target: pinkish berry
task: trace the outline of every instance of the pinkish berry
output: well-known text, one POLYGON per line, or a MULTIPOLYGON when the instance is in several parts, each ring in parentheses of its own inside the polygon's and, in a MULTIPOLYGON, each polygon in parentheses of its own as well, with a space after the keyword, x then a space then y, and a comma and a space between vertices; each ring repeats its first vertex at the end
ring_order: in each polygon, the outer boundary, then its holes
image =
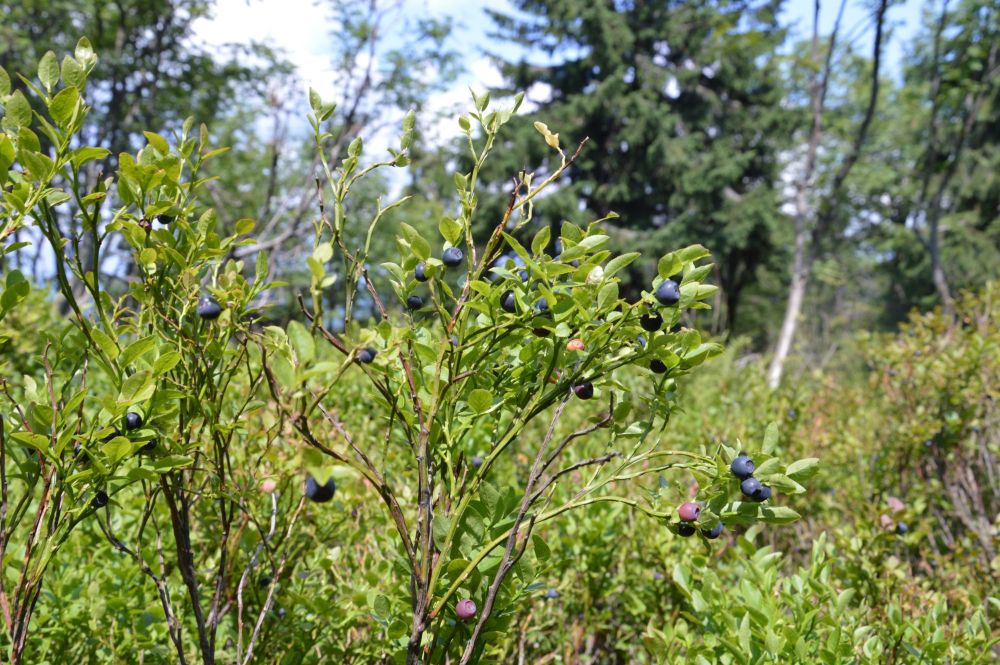
POLYGON ((905 504, 898 498, 894 496, 888 496, 887 502, 889 509, 894 513, 903 511, 905 508, 905 504))
POLYGON ((474 601, 470 599, 463 599, 458 602, 455 608, 456 614, 459 620, 466 621, 475 617, 477 611, 477 607, 474 601))
POLYGON ((691 502, 685 502, 678 507, 678 517, 682 520, 688 522, 693 522, 697 520, 700 514, 701 508, 698 504, 691 502))

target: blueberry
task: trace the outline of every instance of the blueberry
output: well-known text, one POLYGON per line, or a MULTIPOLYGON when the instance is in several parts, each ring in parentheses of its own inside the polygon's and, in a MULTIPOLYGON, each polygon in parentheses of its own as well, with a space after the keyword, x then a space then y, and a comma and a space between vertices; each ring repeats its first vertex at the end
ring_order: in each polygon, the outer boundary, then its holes
POLYGON ((546 599, 555 599, 559 597, 559 591, 554 588, 549 588, 546 593, 546 599))
POLYGON ((410 295, 407 299, 406 304, 409 310, 415 310, 419 309, 423 306, 424 302, 422 297, 418 295, 410 295))
POLYGON ((904 522, 899 522, 896 526, 896 533, 900 535, 905 535, 908 531, 908 525, 904 522))
POLYGON ((454 267, 459 265, 462 261, 464 257, 464 254, 460 248, 456 247, 450 247, 443 252, 441 261, 448 267, 454 267))
POLYGON ((474 601, 470 599, 463 599, 456 604, 455 611, 459 620, 465 621, 474 618, 477 611, 477 607, 474 601))
POLYGON ((719 521, 711 530, 702 529, 702 535, 707 539, 714 539, 718 538, 721 534, 724 528, 723 522, 719 521))
POLYGON ((663 323, 663 318, 657 313, 653 312, 639 317, 639 322, 641 327, 648 332, 654 332, 660 329, 663 323))
POLYGON ((535 304, 535 308, 536 312, 540 315, 549 312, 549 307, 546 298, 542 297, 535 304))
POLYGON ((588 382, 583 382, 573 386, 573 391, 578 398, 584 400, 588 400, 592 398, 594 394, 594 388, 592 383, 588 382))
POLYGON ((473 467, 477 467, 477 468, 481 466, 483 462, 483 460, 480 456, 476 455, 471 458, 471 463, 473 467))
POLYGON ((645 337, 641 335, 640 335, 636 337, 636 341, 640 348, 645 348, 647 344, 647 341, 645 337))
POLYGON ((175 217, 168 214, 158 214, 155 218, 156 221, 167 226, 175 221, 175 217))
POLYGON ((103 507, 107 505, 109 501, 109 497, 107 493, 103 490, 97 490, 91 502, 92 507, 96 509, 103 507))
POLYGON ((205 320, 212 320, 216 319, 220 316, 222 309, 218 302, 209 296, 203 296, 198 302, 196 308, 196 312, 198 316, 205 320))
POLYGON ((516 313, 517 309, 515 294, 512 290, 508 290, 501 295, 500 300, 500 306, 503 311, 510 313, 516 313))
POLYGON ((453 335, 452 335, 449 339, 450 344, 455 347, 459 347, 459 340, 457 336, 453 335))
POLYGON ((305 494, 308 499, 318 503, 324 503, 329 501, 333 498, 336 487, 333 478, 328 479, 325 484, 320 485, 312 475, 308 475, 305 484, 305 494))
POLYGON ((280 607, 276 610, 277 615, 279 619, 283 619, 284 618, 286 614, 286 610, 284 608, 280 607))
POLYGON ((135 412, 128 412, 125 417, 125 429, 129 431, 138 429, 142 426, 143 420, 140 414, 135 412))
POLYGON ((149 453, 156 449, 158 443, 157 439, 152 439, 139 449, 141 453, 149 453))
POLYGON ((733 475, 742 480, 751 477, 756 469, 755 464, 752 459, 745 455, 741 454, 732 461, 730 468, 733 475))
POLYGON ((662 306, 672 306, 677 304, 680 299, 680 293, 678 284, 673 279, 666 279, 657 288, 655 292, 655 298, 662 306))
POLYGON ((762 502, 767 500, 771 498, 772 494, 772 490, 769 486, 761 485, 760 489, 751 497, 755 502, 762 502))
POLYGON ((686 522, 682 522, 676 525, 677 534, 683 537, 688 537, 692 536, 696 532, 696 528, 693 524, 686 522))
POLYGON ((761 484, 758 480, 752 477, 746 477, 741 483, 741 490, 744 495, 749 498, 754 498, 756 494, 760 492, 763 486, 761 484))
POLYGON ((417 281, 423 282, 428 280, 429 278, 426 273, 426 264, 423 262, 419 262, 415 267, 414 272, 414 276, 417 281))
POLYGON ((357 353, 357 359, 361 362, 365 364, 371 364, 374 360, 378 352, 374 349, 369 347, 361 350, 357 353))
POLYGON ((678 516, 682 521, 689 522, 696 522, 701 512, 701 508, 698 504, 691 502, 685 502, 679 506, 677 512, 678 516))
POLYGON ((661 360, 657 359, 653 359, 650 363, 649 367, 651 371, 657 374, 662 374, 667 372, 668 368, 661 360))
POLYGON ((532 330, 533 334, 539 337, 548 337, 551 333, 551 331, 543 327, 537 327, 532 330))

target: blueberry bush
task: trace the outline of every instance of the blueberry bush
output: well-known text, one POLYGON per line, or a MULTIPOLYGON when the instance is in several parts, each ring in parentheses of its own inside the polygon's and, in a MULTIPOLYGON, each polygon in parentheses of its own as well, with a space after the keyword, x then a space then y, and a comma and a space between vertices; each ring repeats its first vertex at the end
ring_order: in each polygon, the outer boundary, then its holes
POLYGON ((192 119, 120 156, 79 142, 96 54, 83 38, 72 55, 45 54, 32 78, 0 74, 0 562, 4 663, 562 663, 987 662, 995 654, 997 601, 984 583, 942 585, 971 561, 987 576, 996 572, 996 300, 992 292, 966 300, 964 324, 951 326, 941 313, 913 321, 912 335, 863 341, 871 380, 887 390, 822 373, 775 393, 725 349, 691 325, 715 294, 709 250, 694 244, 659 256, 642 294, 625 299, 618 279, 642 254, 612 254, 603 219, 553 228, 533 222, 534 205, 557 189, 588 144, 568 146, 542 122, 534 127, 556 166, 549 173, 511 173, 503 216, 492 220, 479 208, 480 174, 523 98, 499 106, 479 94, 458 124, 471 168, 449 174, 460 204, 429 222, 420 215, 436 206, 368 185, 410 164, 416 117, 408 115, 385 158, 372 157, 356 137, 338 163, 329 161, 334 104, 311 92, 309 120, 323 176, 302 266, 309 278, 291 318, 273 316, 266 303, 274 282, 266 251, 238 259, 255 241, 253 219, 220 220, 211 205, 209 165, 223 152, 192 119), (44 248, 55 288, 29 283, 14 259, 27 245, 44 248), (915 454, 922 455, 917 478, 903 477, 915 454), (491 234, 477 243, 471 230, 486 225, 491 234), (111 156, 114 173, 96 168, 111 156))

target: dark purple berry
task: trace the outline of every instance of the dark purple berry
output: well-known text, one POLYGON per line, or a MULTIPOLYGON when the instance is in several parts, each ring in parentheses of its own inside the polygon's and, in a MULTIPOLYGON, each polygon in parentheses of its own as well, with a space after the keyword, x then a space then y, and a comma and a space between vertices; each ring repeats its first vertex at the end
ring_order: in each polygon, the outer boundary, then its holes
POLYGON ((641 316, 639 322, 641 327, 648 332, 654 332, 660 329, 663 323, 662 317, 658 313, 652 312, 651 313, 641 316))
POLYGON ((559 591, 554 588, 549 588, 546 593, 546 599, 555 599, 559 597, 559 591))
POLYGON ((212 320, 216 319, 220 316, 222 309, 218 302, 209 296, 203 296, 199 301, 196 307, 196 312, 198 316, 205 320, 212 320))
POLYGON ((896 533, 899 535, 905 535, 908 531, 908 525, 904 522, 899 522, 896 526, 896 533))
POLYGON ((763 486, 761 484, 758 480, 752 477, 748 477, 741 482, 741 492, 747 497, 753 499, 761 490, 763 486))
POLYGON ((756 469, 755 464, 752 459, 745 455, 741 454, 732 461, 730 468, 733 475, 742 480, 751 477, 756 469))
POLYGON ((680 293, 678 284, 673 279, 666 279, 657 288, 655 292, 655 298, 662 306, 672 306, 677 304, 680 299, 680 293))
POLYGON ((650 370, 657 374, 662 374, 667 372, 668 368, 661 360, 657 359, 653 359, 649 364, 650 370))
POLYGON ((547 313, 549 310, 549 306, 547 302, 546 298, 542 297, 535 304, 535 310, 539 315, 547 313))
POLYGON ((769 486, 761 485, 760 490, 753 495, 752 499, 756 502, 762 502, 767 500, 771 498, 772 494, 772 490, 769 486))
POLYGON ((410 295, 406 302, 408 309, 412 310, 416 310, 422 308, 424 303, 423 298, 418 295, 410 295))
POLYGON ((336 486, 333 478, 328 479, 326 483, 321 486, 312 475, 308 475, 305 484, 305 494, 308 499, 318 503, 324 503, 330 501, 333 497, 335 492, 336 486))
POLYGON ((125 417, 125 429, 129 431, 135 430, 141 427, 143 423, 143 420, 140 414, 135 412, 128 412, 125 417))
POLYGON ((428 276, 426 273, 426 264, 423 262, 419 262, 415 267, 414 272, 414 276, 417 281, 423 282, 428 280, 428 276))
POLYGON ((573 391, 578 398, 584 400, 588 400, 592 398, 594 394, 594 388, 592 383, 584 382, 573 386, 573 391))
POLYGON ((97 490, 91 502, 92 507, 96 509, 103 507, 107 505, 109 501, 109 497, 107 493, 103 490, 97 490))
POLYGON ((155 218, 156 221, 167 226, 175 221, 175 217, 168 214, 158 214, 155 218))
POLYGON ((707 539, 714 539, 718 538, 721 534, 724 528, 723 522, 719 521, 711 530, 702 529, 702 535, 707 539))
POLYGON ((682 522, 676 525, 677 534, 683 537, 689 537, 693 535, 697 530, 694 524, 686 522, 682 522))
POLYGON ((365 364, 369 364, 373 362, 378 352, 374 349, 369 347, 361 350, 357 353, 357 359, 361 362, 365 364))
POLYGON ((517 309, 516 298, 514 293, 512 290, 508 290, 501 295, 500 300, 500 306, 502 310, 508 313, 516 313, 517 309))
POLYGON ((459 265, 462 261, 464 257, 464 254, 460 248, 456 247, 450 247, 443 252, 441 261, 448 267, 454 267, 459 265))

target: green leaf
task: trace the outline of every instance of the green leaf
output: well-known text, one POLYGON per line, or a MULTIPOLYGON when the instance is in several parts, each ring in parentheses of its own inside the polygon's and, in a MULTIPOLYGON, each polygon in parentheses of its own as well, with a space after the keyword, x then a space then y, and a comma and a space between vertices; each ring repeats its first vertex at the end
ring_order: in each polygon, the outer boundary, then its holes
POLYGON ((30 125, 32 114, 30 104, 21 91, 17 90, 10 96, 5 105, 5 115, 3 119, 4 127, 16 129, 30 125))
POLYGON ((177 468, 189 466, 193 463, 193 458, 185 455, 170 455, 156 459, 153 464, 153 468, 159 472, 165 472, 177 468))
POLYGON ((483 389, 475 389, 470 394, 468 400, 470 406, 476 413, 481 414, 489 410, 493 404, 493 396, 490 391, 483 389))
POLYGON ((156 340, 154 336, 148 336, 132 343, 123 351, 121 363, 124 366, 129 364, 149 351, 155 346, 156 340))
POLYGON ((172 369, 178 364, 181 359, 180 353, 173 351, 168 351, 168 352, 161 354, 153 364, 153 374, 158 376, 170 371, 172 369))
POLYGON ((153 132, 147 131, 143 131, 143 134, 151 146, 158 151, 161 155, 165 156, 169 154, 169 146, 165 138, 153 132))
POLYGON ((119 350, 114 340, 112 340, 109 336, 99 329, 95 328, 91 330, 91 336, 99 347, 110 359, 114 360, 119 355, 119 350))
MULTIPOLYGON (((48 107, 50 114, 60 128, 65 129, 69 128, 72 122, 78 106, 79 98, 79 90, 74 86, 70 86, 65 88, 55 95, 48 107)), ((96 148, 89 148, 92 150, 100 150, 96 148)))
POLYGON ((61 72, 63 83, 68 86, 76 87, 82 90, 86 82, 86 73, 79 63, 71 57, 67 55, 63 59, 61 67, 61 72))
POLYGON ((792 463, 787 468, 785 473, 788 477, 798 481, 809 479, 818 472, 819 458, 806 458, 792 463))
POLYGON ((44 54, 39 63, 38 70, 38 77, 49 92, 59 80, 59 64, 56 54, 50 50, 44 54))
POLYGON ((11 85, 10 77, 4 68, 0 66, 0 97, 5 97, 10 93, 11 85))
POLYGON ((311 362, 315 355, 315 345, 313 337, 303 324, 293 320, 288 325, 287 333, 292 347, 301 366, 311 362))
POLYGON ((439 231, 446 240, 453 245, 457 245, 462 236, 463 231, 463 227, 461 223, 449 217, 443 217, 439 223, 439 231))
POLYGON ((658 262, 657 267, 658 276, 665 279, 672 277, 680 272, 683 268, 683 262, 678 256, 676 252, 671 252, 661 257, 658 262))
POLYGON ((802 517, 797 512, 790 508, 783 506, 760 506, 759 513, 759 520, 769 524, 786 524, 796 521, 802 517))
POLYGON ((542 254, 548 246, 551 238, 551 231, 549 226, 545 225, 534 236, 531 243, 531 250, 533 255, 537 256, 542 254))
POLYGON ((609 278, 619 271, 633 262, 642 255, 638 252, 632 252, 617 256, 610 261, 608 263, 604 269, 605 278, 609 278))

